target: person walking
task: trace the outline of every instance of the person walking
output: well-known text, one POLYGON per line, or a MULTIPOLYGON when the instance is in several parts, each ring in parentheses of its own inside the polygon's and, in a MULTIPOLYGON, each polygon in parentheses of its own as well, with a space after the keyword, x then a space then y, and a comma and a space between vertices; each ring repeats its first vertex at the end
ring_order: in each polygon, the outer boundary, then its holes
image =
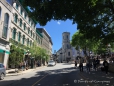
POLYGON ((79 64, 80 72, 83 72, 83 60, 81 56, 79 59, 79 64))
POLYGON ((96 72, 96 59, 94 57, 93 62, 93 68, 96 72))
POLYGON ((89 56, 86 62, 86 64, 87 72, 89 72, 90 74, 91 64, 90 59, 89 56))
POLYGON ((77 68, 77 61, 75 59, 75 68, 77 68))
POLYGON ((107 59, 104 59, 103 65, 107 76, 108 73, 109 63, 105 60, 107 59))

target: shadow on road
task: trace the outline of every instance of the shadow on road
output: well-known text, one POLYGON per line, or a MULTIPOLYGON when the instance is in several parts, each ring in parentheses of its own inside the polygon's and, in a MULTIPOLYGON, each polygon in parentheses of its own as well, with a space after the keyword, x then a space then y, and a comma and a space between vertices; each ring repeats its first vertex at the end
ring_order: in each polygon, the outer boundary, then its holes
MULTIPOLYGON (((0 81, 0 86, 102 86, 100 85, 105 86, 114 86, 114 81, 113 83, 114 77, 113 79, 114 75, 114 74, 107 75, 107 76, 103 73, 99 71, 91 71, 91 73, 90 74, 85 72, 85 70, 84 68, 84 72, 79 72, 79 69, 77 69, 73 67, 69 68, 65 68, 53 70, 49 70, 36 72, 37 73, 33 76, 29 78, 23 78, 19 80, 8 80, 8 81, 6 80, 0 81), (95 79, 97 81, 110 81, 110 83, 106 84, 108 83, 103 83, 97 82, 95 83, 95 79), (94 82, 90 82, 88 81, 92 81, 93 80, 94 82)), ((62 64, 65 65, 71 65, 69 64, 62 64)))

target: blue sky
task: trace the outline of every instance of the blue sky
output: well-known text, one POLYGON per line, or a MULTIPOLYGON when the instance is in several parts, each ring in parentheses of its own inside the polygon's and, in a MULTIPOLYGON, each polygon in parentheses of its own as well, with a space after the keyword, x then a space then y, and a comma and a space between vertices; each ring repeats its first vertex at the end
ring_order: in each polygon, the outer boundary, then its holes
POLYGON ((53 46, 52 52, 54 53, 54 50, 58 51, 61 47, 62 45, 62 33, 65 32, 70 32, 70 41, 72 37, 72 36, 77 30, 77 24, 72 24, 72 21, 71 20, 61 21, 55 21, 53 20, 49 22, 44 26, 40 26, 38 23, 36 26, 38 28, 45 28, 48 33, 51 37, 52 38, 53 46))

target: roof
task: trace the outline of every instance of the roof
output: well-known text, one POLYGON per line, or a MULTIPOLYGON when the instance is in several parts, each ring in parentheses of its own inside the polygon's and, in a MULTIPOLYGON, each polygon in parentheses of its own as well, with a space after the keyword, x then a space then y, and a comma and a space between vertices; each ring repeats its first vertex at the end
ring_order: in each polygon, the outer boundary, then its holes
POLYGON ((46 35, 49 39, 50 42, 53 46, 52 40, 50 36, 46 30, 44 29, 46 28, 35 28, 41 33, 45 32, 43 33, 46 34, 46 35))
POLYGON ((42 37, 44 36, 36 29, 36 32, 42 37))
POLYGON ((50 37, 50 36, 46 30, 44 29, 46 28, 35 28, 38 29, 40 33, 43 33, 44 32, 49 39, 50 37))

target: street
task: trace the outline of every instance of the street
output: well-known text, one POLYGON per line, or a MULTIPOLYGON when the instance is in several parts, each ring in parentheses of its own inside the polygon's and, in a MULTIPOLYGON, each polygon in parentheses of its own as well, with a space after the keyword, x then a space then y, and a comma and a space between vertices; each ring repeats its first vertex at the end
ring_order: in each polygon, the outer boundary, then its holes
POLYGON ((105 75, 105 73, 100 71, 101 70, 95 71, 91 71, 89 75, 89 73, 85 71, 85 66, 84 68, 84 72, 80 72, 78 68, 74 68, 74 64, 64 63, 57 63, 57 65, 53 67, 44 67, 40 69, 37 69, 31 72, 28 72, 28 73, 15 76, 9 76, 5 77, 5 79, 1 81, 0 82, 0 86, 102 86, 100 85, 105 86, 114 86, 114 81, 113 83, 114 78, 114 74, 112 73, 108 74, 110 75, 105 75))

